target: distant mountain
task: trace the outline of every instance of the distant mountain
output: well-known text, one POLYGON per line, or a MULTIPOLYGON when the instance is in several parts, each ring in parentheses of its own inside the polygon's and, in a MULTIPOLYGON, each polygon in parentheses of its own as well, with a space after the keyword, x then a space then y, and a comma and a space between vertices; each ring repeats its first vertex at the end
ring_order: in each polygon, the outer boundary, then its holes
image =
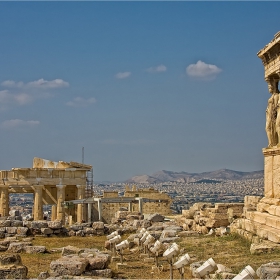
POLYGON ((177 172, 163 170, 155 173, 151 175, 147 175, 135 176, 125 181, 127 183, 156 183, 172 181, 177 182, 195 182, 201 180, 231 180, 254 179, 262 179, 264 174, 263 170, 259 171, 247 172, 236 171, 227 169, 223 169, 215 171, 199 173, 177 172))

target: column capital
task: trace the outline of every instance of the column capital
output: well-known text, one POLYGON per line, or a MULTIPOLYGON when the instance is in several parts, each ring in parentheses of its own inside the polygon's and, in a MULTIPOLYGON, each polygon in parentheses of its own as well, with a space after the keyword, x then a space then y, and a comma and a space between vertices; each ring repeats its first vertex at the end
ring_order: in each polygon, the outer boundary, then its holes
POLYGON ((9 187, 9 185, 0 184, 0 189, 3 188, 4 188, 8 189, 9 187))
POLYGON ((87 186, 85 185, 77 185, 75 186, 79 189, 85 188, 87 186))
POLYGON ((41 189, 45 186, 43 185, 32 185, 31 187, 35 189, 41 189))

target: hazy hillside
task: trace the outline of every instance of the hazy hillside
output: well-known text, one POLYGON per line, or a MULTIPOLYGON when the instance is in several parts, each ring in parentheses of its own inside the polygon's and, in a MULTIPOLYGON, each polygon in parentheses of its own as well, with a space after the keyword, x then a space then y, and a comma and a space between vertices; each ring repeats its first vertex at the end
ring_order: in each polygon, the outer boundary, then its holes
POLYGON ((157 183, 170 181, 183 182, 194 182, 200 180, 206 179, 219 180, 235 180, 250 179, 254 179, 263 178, 263 170, 259 171, 247 172, 236 171, 227 169, 222 169, 216 171, 199 173, 177 172, 163 170, 155 173, 151 175, 145 175, 135 176, 125 181, 125 182, 130 183, 157 183))

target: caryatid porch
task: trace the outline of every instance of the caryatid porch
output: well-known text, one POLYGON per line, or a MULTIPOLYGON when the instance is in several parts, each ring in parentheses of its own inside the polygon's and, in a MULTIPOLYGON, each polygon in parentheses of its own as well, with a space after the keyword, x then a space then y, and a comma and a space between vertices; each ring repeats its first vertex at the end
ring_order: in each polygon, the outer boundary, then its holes
POLYGON ((66 214, 71 215, 74 221, 80 222, 86 219, 84 205, 80 203, 71 209, 67 209, 63 206, 65 201, 85 198, 85 192, 87 176, 87 172, 91 170, 92 166, 74 162, 62 162, 64 161, 54 162, 38 158, 34 158, 32 168, 14 168, 8 171, 0 171, 0 177, 1 181, 0 186, 0 212, 1 216, 9 216, 9 193, 34 193, 34 199, 33 214, 34 220, 39 220, 43 219, 43 205, 52 205, 52 220, 61 219, 64 223, 66 214))

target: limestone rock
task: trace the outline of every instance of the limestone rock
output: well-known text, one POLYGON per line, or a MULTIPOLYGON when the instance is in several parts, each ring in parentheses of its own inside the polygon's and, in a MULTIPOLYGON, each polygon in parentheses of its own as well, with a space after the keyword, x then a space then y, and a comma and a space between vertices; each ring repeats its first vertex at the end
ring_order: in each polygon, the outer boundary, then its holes
POLYGON ((53 221, 48 221, 47 223, 49 228, 52 229, 58 229, 62 228, 62 221, 60 220, 55 220, 53 221))
POLYGON ((98 230, 104 230, 104 223, 102 222, 95 222, 92 224, 92 228, 98 230))
POLYGON ((25 248, 25 252, 29 254, 36 254, 45 253, 46 251, 46 247, 44 246, 26 246, 25 248))
POLYGON ((48 271, 44 272, 40 272, 40 273, 37 278, 38 279, 46 279, 50 277, 50 275, 48 271))
POLYGON ((48 226, 48 222, 44 220, 40 220, 36 221, 32 221, 31 223, 31 227, 32 229, 36 229, 47 228, 48 226))
POLYGON ((53 233, 53 230, 50 228, 41 228, 41 233, 45 235, 49 235, 53 233))
POLYGON ((6 227, 6 233, 12 234, 16 234, 17 232, 17 227, 6 227))
POLYGON ((25 251, 25 247, 31 245, 31 242, 11 242, 9 246, 7 251, 14 253, 20 253, 25 251))
POLYGON ((108 256, 110 255, 100 254, 99 254, 94 257, 90 258, 88 258, 89 264, 87 268, 87 270, 98 270, 106 268, 109 262, 110 257, 108 256))
POLYGON ((19 235, 27 235, 29 229, 26 227, 17 227, 17 232, 15 232, 19 235))
POLYGON ((69 258, 67 257, 63 257, 59 259, 51 262, 50 267, 50 275, 53 277, 63 276, 67 275, 74 276, 79 276, 84 272, 86 267, 88 264, 88 260, 78 257, 69 258))
POLYGON ((277 276, 280 276, 280 262, 272 262, 270 263, 264 264, 259 267, 256 272, 257 276, 261 279, 276 279, 277 276))
POLYGON ((4 266, 13 264, 14 265, 21 265, 22 263, 20 255, 16 254, 1 254, 0 257, 0 266, 4 266))
POLYGON ((69 245, 67 246, 62 248, 62 256, 72 255, 74 254, 78 254, 84 251, 82 250, 84 249, 81 249, 77 247, 69 245))
POLYGON ((152 214, 148 216, 147 220, 153 223, 156 222, 163 222, 165 217, 163 215, 156 213, 154 214, 152 214))
POLYGON ((10 227, 11 225, 11 221, 7 220, 0 220, 0 227, 10 227))
POLYGON ((28 270, 26 266, 22 265, 18 266, 10 265, 12 266, 5 267, 7 266, 3 267, 0 266, 0 279, 26 279, 27 277, 28 270))
POLYGON ((23 225, 23 221, 16 220, 12 220, 11 222, 11 226, 14 227, 22 227, 23 225))
POLYGON ((86 275, 99 277, 97 278, 112 278, 112 273, 111 269, 104 269, 102 270, 98 270, 86 271, 85 274, 86 275))
POLYGON ((20 255, 16 254, 1 254, 0 257, 0 279, 26 279, 27 277, 27 271, 28 273, 27 267, 22 265, 21 259, 20 255))

